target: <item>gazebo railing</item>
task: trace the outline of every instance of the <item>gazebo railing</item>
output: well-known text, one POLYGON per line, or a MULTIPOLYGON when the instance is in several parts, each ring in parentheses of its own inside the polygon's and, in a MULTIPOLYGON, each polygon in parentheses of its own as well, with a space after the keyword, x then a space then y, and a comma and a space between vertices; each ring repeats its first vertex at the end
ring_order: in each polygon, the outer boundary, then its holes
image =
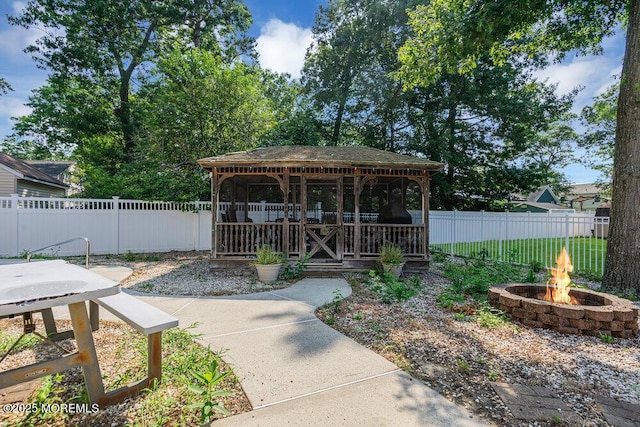
MULTIPOLYGON (((275 223, 217 223, 217 253, 221 255, 246 256, 253 256, 262 245, 267 245, 280 252, 295 255, 300 254, 301 227, 299 222, 289 222, 288 241, 285 242, 284 224, 280 222, 275 223)), ((385 243, 391 243, 401 248, 406 256, 420 255, 424 252, 423 239, 424 227, 420 225, 374 224, 360 224, 360 255, 370 257, 377 256, 381 246, 385 243)), ((356 237, 355 224, 343 224, 344 255, 355 255, 356 249, 355 241, 356 237)))
MULTIPOLYGON (((386 243, 391 243, 401 248, 404 254, 410 256, 423 254, 423 239, 424 227, 420 225, 377 224, 376 224, 360 224, 360 254, 366 256, 373 256, 378 254, 381 246, 386 243)), ((355 253, 355 224, 345 224, 344 229, 344 240, 345 254, 350 255, 355 253)))

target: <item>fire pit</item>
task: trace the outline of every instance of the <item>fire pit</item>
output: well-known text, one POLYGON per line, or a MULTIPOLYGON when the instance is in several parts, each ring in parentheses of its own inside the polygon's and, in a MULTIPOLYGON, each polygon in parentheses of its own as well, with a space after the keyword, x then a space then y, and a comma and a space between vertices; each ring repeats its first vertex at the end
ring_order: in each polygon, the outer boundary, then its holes
POLYGON ((503 288, 494 287, 489 290, 489 303, 507 313, 514 319, 521 322, 526 326, 551 329, 562 333, 598 336, 604 334, 622 338, 637 336, 639 332, 638 315, 639 309, 630 301, 608 294, 585 289, 569 287, 570 279, 568 274, 573 268, 569 257, 564 248, 558 259, 558 268, 551 269, 553 277, 546 286, 539 285, 512 284, 503 288))
POLYGON ((566 304, 543 301, 547 286, 537 285, 511 284, 504 288, 493 287, 489 291, 489 300, 490 304, 508 313, 511 317, 527 326, 550 329, 563 333, 599 336, 601 334, 607 334, 615 337, 626 338, 638 335, 639 330, 638 321, 638 308, 630 301, 608 294, 582 289, 570 289, 569 294, 578 302, 574 304, 566 304))

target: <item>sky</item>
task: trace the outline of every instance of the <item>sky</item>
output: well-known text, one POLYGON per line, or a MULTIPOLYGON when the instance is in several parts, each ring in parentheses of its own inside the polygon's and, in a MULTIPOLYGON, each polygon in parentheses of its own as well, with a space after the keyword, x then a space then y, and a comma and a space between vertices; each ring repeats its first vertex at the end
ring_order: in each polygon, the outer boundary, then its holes
MULTIPOLYGON (((299 78, 306 50, 312 40, 312 27, 315 14, 319 6, 328 4, 326 0, 244 0, 253 17, 253 23, 249 34, 256 39, 261 66, 279 72, 287 72, 295 78, 299 78)), ((19 27, 10 26, 7 21, 7 14, 15 14, 24 7, 25 1, 0 0, 0 75, 13 87, 14 91, 0 97, 0 141, 11 133, 12 117, 28 114, 30 109, 24 105, 32 89, 42 86, 46 79, 46 72, 37 68, 33 60, 22 50, 41 36, 41 31, 35 28, 27 30, 19 27)), ((591 104, 593 97, 601 93, 614 82, 614 76, 620 76, 624 46, 624 37, 621 32, 603 42, 604 55, 580 57, 571 54, 562 63, 553 65, 536 73, 537 78, 558 84, 557 91, 562 94, 567 93, 575 87, 582 88, 575 101, 574 112, 579 113, 584 106, 591 104)), ((575 163, 563 170, 571 183, 592 183, 599 177, 597 172, 575 163)), ((578 156, 584 154, 578 151, 578 156)))

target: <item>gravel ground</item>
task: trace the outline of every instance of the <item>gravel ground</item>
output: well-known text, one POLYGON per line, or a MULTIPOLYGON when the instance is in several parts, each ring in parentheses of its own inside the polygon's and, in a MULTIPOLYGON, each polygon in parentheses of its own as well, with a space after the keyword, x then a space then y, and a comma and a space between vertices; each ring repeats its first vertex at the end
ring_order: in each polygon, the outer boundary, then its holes
POLYGON ((198 252, 175 252, 163 254, 150 254, 111 256, 95 256, 91 258, 91 265, 112 265, 127 266, 133 270, 132 275, 121 283, 122 287, 142 292, 169 295, 200 295, 209 296, 243 294, 278 289, 290 286, 290 282, 280 281, 268 285, 257 281, 257 275, 252 265, 240 266, 233 269, 212 271, 209 265, 209 251, 198 252))
MULTIPOLYGON (((640 403, 640 338, 617 339, 611 345, 593 337, 569 336, 546 330, 532 329, 510 323, 498 328, 481 327, 476 322, 454 320, 454 313, 438 307, 435 297, 450 284, 439 274, 430 273, 422 276, 423 292, 404 303, 384 304, 363 286, 355 284, 353 294, 341 302, 338 311, 325 307, 318 310, 317 315, 338 330, 387 358, 411 373, 454 402, 468 408, 492 424, 502 426, 557 426, 557 421, 528 423, 517 420, 491 388, 491 381, 544 386, 550 389, 584 420, 582 426, 609 426, 595 404, 595 395, 604 395, 636 404, 640 403)), ((91 257, 92 265, 128 265, 135 273, 121 285, 138 291, 172 295, 215 295, 248 293, 290 286, 284 281, 269 287, 258 282, 252 267, 223 271, 210 272, 207 252, 193 252, 112 257, 91 257)))
POLYGON ((491 388, 491 381, 543 386, 551 390, 585 421, 580 426, 609 426, 594 401, 595 395, 604 395, 636 404, 640 403, 640 338, 617 340, 612 344, 607 344, 598 338, 566 335, 546 330, 529 328, 511 323, 497 328, 481 327, 474 321, 459 321, 454 319, 454 313, 439 308, 435 297, 450 284, 440 275, 430 273, 422 277, 424 292, 404 303, 384 304, 364 286, 355 284, 353 294, 342 302, 337 313, 324 309, 318 310, 318 315, 331 323, 333 327, 402 367, 454 402, 468 408, 486 420, 500 426, 558 425, 558 420, 541 421, 534 424, 517 420, 491 388))
MULTIPOLYGON (((572 336, 511 324, 497 328, 480 327, 476 322, 454 320, 454 313, 440 308, 435 299, 450 283, 441 276, 433 273, 423 275, 424 292, 404 303, 384 304, 363 286, 354 286, 354 293, 340 304, 340 310, 332 316, 332 326, 407 370, 453 401, 470 409, 488 421, 501 426, 558 425, 557 421, 532 424, 516 420, 491 387, 491 381, 544 386, 551 390, 584 419, 584 426, 608 426, 595 403, 595 396, 599 394, 634 403, 640 403, 640 338, 624 340, 618 339, 610 345, 595 337, 572 336)), ((164 256, 160 261, 134 261, 128 264, 135 272, 123 285, 141 291, 171 294, 204 295, 239 294, 288 286, 284 281, 268 288, 258 282, 252 267, 225 271, 209 272, 207 252, 164 256)), ((320 308, 317 315, 326 320, 328 311, 320 308)), ((584 283, 596 288, 595 283, 584 283)), ((123 264, 120 258, 116 263, 123 264)))

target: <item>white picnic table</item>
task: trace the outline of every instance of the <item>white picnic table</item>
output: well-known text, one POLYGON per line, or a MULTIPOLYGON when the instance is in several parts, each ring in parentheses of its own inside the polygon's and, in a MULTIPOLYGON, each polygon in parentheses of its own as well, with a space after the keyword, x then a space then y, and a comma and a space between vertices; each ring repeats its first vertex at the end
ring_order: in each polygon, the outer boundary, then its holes
POLYGON ((77 366, 82 367, 90 403, 101 403, 106 397, 96 353, 86 302, 100 298, 118 294, 121 288, 116 283, 88 270, 61 260, 5 265, 0 265, 0 317, 23 316, 25 323, 31 320, 31 314, 38 311, 45 312, 56 306, 68 305, 70 315, 77 346, 77 351, 56 358, 0 372, 0 389, 45 376, 64 371, 77 366))

